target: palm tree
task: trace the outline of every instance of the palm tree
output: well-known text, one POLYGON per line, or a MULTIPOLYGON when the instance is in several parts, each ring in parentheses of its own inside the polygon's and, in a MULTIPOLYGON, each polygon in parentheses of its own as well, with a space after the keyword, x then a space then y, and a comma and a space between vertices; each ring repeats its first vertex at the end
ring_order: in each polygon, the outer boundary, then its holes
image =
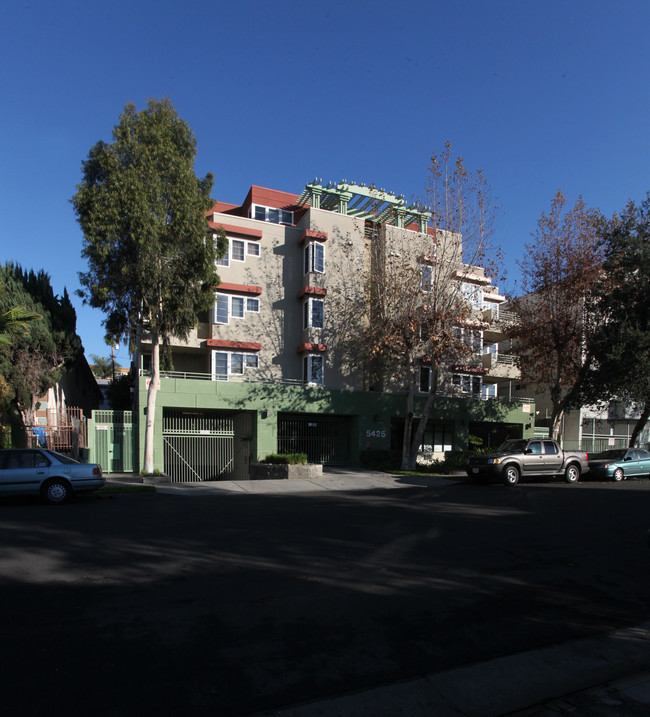
MULTIPOLYGON (((11 344, 12 339, 22 333, 26 333, 29 329, 29 323, 35 320, 42 318, 40 314, 34 312, 23 306, 14 306, 5 311, 0 314, 0 344, 7 345, 11 344)), ((4 285, 0 284, 0 297, 5 292, 4 285)))

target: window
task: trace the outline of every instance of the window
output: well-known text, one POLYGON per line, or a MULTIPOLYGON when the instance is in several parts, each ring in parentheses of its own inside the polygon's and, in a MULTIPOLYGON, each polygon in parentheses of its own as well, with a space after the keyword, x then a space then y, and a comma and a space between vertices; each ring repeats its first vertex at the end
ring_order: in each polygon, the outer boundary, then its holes
POLYGON ((304 253, 304 273, 306 274, 311 272, 324 273, 325 269, 325 248, 323 244, 311 242, 305 246, 304 253))
POLYGON ((484 383, 482 387, 481 396, 482 398, 487 400, 492 399, 497 399, 497 383, 484 383))
POLYGON ((544 449, 544 453, 547 455, 558 455, 558 448, 556 444, 552 441, 543 441, 544 449))
POLYGON ((462 294, 467 300, 471 306, 478 309, 482 309, 483 299, 483 292, 481 286, 467 282, 462 282, 460 285, 460 290, 462 294))
POLYGON ((268 207, 260 205, 253 205, 251 211, 251 216, 257 220, 273 223, 286 224, 293 225, 294 221, 293 211, 268 207))
POLYGON ((231 313, 234 318, 244 318, 244 297, 233 296, 231 299, 231 313))
POLYGON ((251 297, 233 296, 216 293, 215 300, 214 323, 219 324, 228 324, 231 318, 244 318, 246 312, 252 312, 259 313, 259 299, 251 297))
POLYGON ((481 355, 482 351, 482 331, 467 328, 453 327, 453 335, 456 340, 462 342, 472 353, 481 355))
POLYGON ((309 355, 304 357, 303 362, 303 383, 308 384, 323 385, 323 372, 324 360, 322 355, 309 355))
POLYGON ((243 375, 244 371, 244 363, 243 354, 239 354, 232 353, 230 356, 230 373, 236 375, 243 375))
POLYGON ((227 380, 228 376, 228 354, 223 352, 213 352, 213 376, 215 380, 227 380))
POLYGON ((427 292, 431 292, 433 287, 433 269, 431 265, 421 264, 422 269, 421 286, 421 290, 427 292))
POLYGON ((244 376, 248 371, 259 367, 259 358, 257 354, 239 353, 231 352, 215 351, 213 354, 213 380, 227 381, 230 375, 237 376, 244 376))
POLYGON ((229 259, 230 253, 230 241, 228 238, 227 243, 226 250, 223 256, 219 258, 217 258, 216 263, 219 266, 229 267, 230 263, 229 259))
POLYGON ((469 394, 473 396, 480 396, 482 392, 482 378, 479 376, 464 374, 454 374, 452 377, 452 384, 460 388, 461 392, 465 394, 469 394))
POLYGON ((431 368, 428 366, 420 366, 420 386, 419 388, 420 392, 427 393, 430 391, 431 385, 431 368))
POLYGON ((247 242, 247 255, 251 256, 255 256, 259 257, 261 252, 259 243, 253 242, 247 242))
POLYGON ((225 324, 229 323, 229 296, 222 294, 216 294, 215 311, 215 323, 220 324, 225 324))
POLYGON ((324 300, 310 298, 304 303, 303 312, 303 328, 324 328, 324 300))
POLYGON ((445 424, 441 424, 433 426, 433 429, 427 428, 424 433, 420 450, 424 452, 440 452, 452 450, 453 434, 453 428, 445 424))
POLYGON ((231 250, 231 257, 233 261, 245 261, 245 242, 241 240, 235 240, 233 239, 230 246, 231 250))

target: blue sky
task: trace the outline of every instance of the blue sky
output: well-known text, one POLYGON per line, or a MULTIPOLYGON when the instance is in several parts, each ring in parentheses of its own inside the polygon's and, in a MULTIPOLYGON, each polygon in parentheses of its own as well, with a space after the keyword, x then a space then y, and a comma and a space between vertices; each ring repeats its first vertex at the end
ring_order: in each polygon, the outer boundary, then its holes
MULTIPOLYGON (((108 141, 125 102, 143 109, 147 98, 168 96, 198 138, 197 174, 215 173, 214 198, 233 203, 242 202, 251 183, 297 193, 314 178, 372 183, 410 198, 422 195, 429 157, 449 140, 470 169, 483 169, 502 208, 495 239, 506 250, 508 279, 501 288, 516 293, 519 264, 541 213, 560 187, 572 205, 579 195, 609 216, 629 199, 641 200, 650 188, 650 3, 645 0, 524 0, 372 1, 312 3, 290 0, 221 2, 118 0, 110 3, 27 0, 5 6, 0 27, 0 137, 0 259, 49 272, 56 293, 79 289, 78 272, 86 268, 81 257, 82 237, 69 201, 80 178, 81 162, 99 138, 108 141)), ((110 353, 103 341, 102 315, 73 298, 86 355, 110 353)), ((117 360, 129 364, 124 347, 117 360)))

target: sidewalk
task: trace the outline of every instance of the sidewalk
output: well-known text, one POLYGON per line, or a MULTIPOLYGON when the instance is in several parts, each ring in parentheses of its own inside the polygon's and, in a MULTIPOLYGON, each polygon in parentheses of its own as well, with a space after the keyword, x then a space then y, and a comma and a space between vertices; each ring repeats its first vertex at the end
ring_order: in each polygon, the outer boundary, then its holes
POLYGON ((511 656, 356 693, 264 713, 264 717, 401 717, 501 717, 507 715, 553 717, 568 715, 575 717, 625 717, 644 716, 650 713, 650 623, 608 634, 572 641, 552 647, 511 656))
POLYGON ((228 494, 236 493, 251 494, 290 494, 329 491, 369 490, 437 486, 450 483, 452 479, 437 475, 411 476, 400 476, 382 472, 359 469, 347 469, 325 468, 322 478, 281 480, 212 481, 185 483, 169 483, 160 478, 144 479, 134 474, 105 474, 107 484, 116 483, 147 484, 154 485, 158 493, 186 496, 194 496, 223 493, 228 494))

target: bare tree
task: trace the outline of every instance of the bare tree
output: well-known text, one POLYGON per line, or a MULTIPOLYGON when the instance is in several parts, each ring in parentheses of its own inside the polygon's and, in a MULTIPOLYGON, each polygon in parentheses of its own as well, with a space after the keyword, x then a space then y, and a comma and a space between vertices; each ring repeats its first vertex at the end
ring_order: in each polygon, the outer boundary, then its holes
POLYGON ((371 245, 371 269, 368 275, 365 312, 358 316, 356 338, 352 343, 357 361, 363 365, 371 382, 389 390, 405 391, 406 397, 406 412, 402 454, 402 468, 414 469, 424 433, 443 379, 440 369, 469 356, 473 351, 471 336, 481 329, 482 305, 480 298, 480 282, 488 282, 483 267, 491 262, 490 242, 498 209, 493 199, 491 190, 482 172, 469 172, 460 157, 455 157, 448 142, 442 153, 432 155, 426 192, 434 226, 427 233, 403 231, 389 225, 375 225, 371 245), (416 393, 422 394, 426 392, 425 403, 416 402, 416 393))
POLYGON ((572 208, 567 210, 567 200, 559 190, 553 200, 548 214, 542 212, 532 243, 525 245, 525 259, 519 262, 522 274, 522 285, 525 295, 513 301, 513 307, 518 317, 518 323, 513 334, 520 365, 522 381, 550 397, 552 436, 559 439, 563 415, 572 405, 589 360, 586 346, 596 318, 588 309, 588 300, 600 275, 603 256, 599 241, 602 218, 598 210, 588 208, 580 197, 572 208))

